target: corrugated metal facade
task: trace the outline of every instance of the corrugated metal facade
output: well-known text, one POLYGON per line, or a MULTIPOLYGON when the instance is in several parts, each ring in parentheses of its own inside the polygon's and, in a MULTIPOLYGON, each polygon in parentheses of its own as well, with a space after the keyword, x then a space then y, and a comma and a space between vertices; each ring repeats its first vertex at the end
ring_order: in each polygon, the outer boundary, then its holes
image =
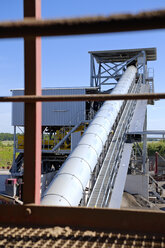
MULTIPOLYGON (((12 125, 15 126, 23 126, 24 124, 24 103, 20 103, 17 102, 13 103, 12 104, 12 125)), ((12 90, 12 95, 15 96, 19 96, 24 95, 24 90, 12 90)))
MULTIPOLYGON (((51 126, 76 125, 79 121, 87 119, 86 118, 85 102, 44 102, 42 105, 42 125, 45 126, 51 126)), ((42 92, 43 95, 76 95, 80 94, 84 95, 85 93, 85 88, 56 88, 54 89, 43 89, 42 92)), ((24 104, 22 103, 13 103, 12 106, 12 125, 15 126, 23 126, 24 124, 24 104)), ((24 94, 24 90, 12 90, 12 95, 15 96, 23 95, 24 94)))

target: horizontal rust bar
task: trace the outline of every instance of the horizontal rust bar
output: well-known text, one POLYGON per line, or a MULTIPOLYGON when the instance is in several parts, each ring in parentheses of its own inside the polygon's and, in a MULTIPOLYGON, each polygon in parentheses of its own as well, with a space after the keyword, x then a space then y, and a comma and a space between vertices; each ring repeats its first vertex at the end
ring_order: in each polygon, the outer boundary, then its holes
POLYGON ((91 228, 95 228, 114 231, 123 232, 133 232, 161 234, 165 234, 165 213, 158 211, 132 210, 103 209, 93 208, 71 207, 63 207, 43 206, 31 205, 30 204, 26 205, 20 206, 16 205, 0 205, 0 224, 9 224, 37 226, 68 226, 83 228, 84 227, 91 228))
POLYGON ((68 19, 38 20, 28 18, 21 21, 1 22, 0 25, 0 38, 13 38, 24 37, 47 36, 59 36, 88 34, 105 33, 119 32, 132 31, 144 30, 161 29, 165 28, 165 10, 158 10, 156 11, 141 12, 137 14, 119 14, 107 16, 85 17, 68 19))
POLYGON ((5 97, 0 97, 0 102, 26 102, 30 103, 35 102, 51 102, 62 101, 60 102, 67 101, 93 101, 120 100, 134 100, 132 99, 139 100, 149 100, 154 99, 156 100, 165 99, 165 93, 148 93, 146 94, 117 94, 113 95, 107 94, 97 94, 77 95, 57 95, 53 96, 47 95, 49 96, 37 96, 33 95, 19 96, 5 97))

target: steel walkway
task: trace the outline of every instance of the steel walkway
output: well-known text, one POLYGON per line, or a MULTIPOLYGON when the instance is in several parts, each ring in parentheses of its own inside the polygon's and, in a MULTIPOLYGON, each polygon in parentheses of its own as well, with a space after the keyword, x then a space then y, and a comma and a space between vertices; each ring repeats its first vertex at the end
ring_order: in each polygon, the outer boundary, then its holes
MULTIPOLYGON (((126 144, 126 137, 134 136, 135 131, 142 130, 144 125, 145 119, 145 114, 147 105, 147 101, 141 100, 143 101, 128 101, 125 106, 117 126, 113 137, 108 149, 104 160, 94 186, 90 195, 87 205, 89 207, 101 207, 120 208, 120 206, 124 189, 131 153, 133 143, 126 144), (143 106, 142 110, 140 106, 143 106), (123 164, 125 165, 123 168, 123 164)), ((135 83, 132 88, 131 93, 138 93, 136 92, 144 93, 149 91, 149 85, 145 85, 141 83, 143 79, 139 78, 139 85, 135 83)))
MULTIPOLYGON (((125 106, 120 118, 120 119, 109 147, 105 158, 94 186, 91 194, 88 201, 87 206, 90 207, 107 207, 109 203, 110 198, 114 185, 119 166, 125 141, 125 135, 128 129, 129 124, 132 117, 133 113, 136 103, 136 101, 128 101, 125 106)), ((131 92, 133 93, 138 92, 139 88, 137 84, 135 84, 131 92)))

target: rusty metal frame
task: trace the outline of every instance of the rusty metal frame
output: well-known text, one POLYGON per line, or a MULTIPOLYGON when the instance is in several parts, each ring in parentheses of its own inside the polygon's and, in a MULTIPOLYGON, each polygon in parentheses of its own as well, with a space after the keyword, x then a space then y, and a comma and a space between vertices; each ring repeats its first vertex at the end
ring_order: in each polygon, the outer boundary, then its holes
MULTIPOLYGON (((165 234, 165 214, 161 212, 125 210, 93 209, 87 208, 81 208, 47 207, 27 204, 23 206, 9 206, 0 205, 0 224, 34 225, 47 226, 61 225, 59 226, 67 225, 83 227, 96 228, 128 232, 137 232, 157 233, 165 234)), ((105 17, 82 18, 66 20, 42 20, 28 19, 17 22, 8 22, 0 23, 0 38, 11 38, 22 37, 26 38, 33 37, 32 43, 36 45, 34 37, 38 36, 63 35, 72 35, 85 34, 129 31, 157 29, 165 28, 165 10, 159 11, 145 12, 134 15, 120 15, 105 17)), ((29 199, 25 197, 25 202, 32 202, 37 203, 39 198, 34 195, 38 194, 35 190, 35 172, 34 168, 36 165, 36 147, 35 145, 27 152, 30 142, 35 142, 39 148, 38 140, 40 137, 39 133, 36 135, 37 130, 40 130, 40 116, 37 118, 38 101, 60 101, 99 100, 112 100, 112 96, 102 95, 86 96, 79 98, 64 96, 61 99, 60 96, 40 96, 40 84, 39 75, 36 70, 40 70, 38 66, 40 59, 35 57, 37 49, 41 45, 37 45, 32 51, 32 66, 34 71, 30 72, 27 64, 24 69, 31 74, 30 79, 32 78, 34 84, 29 85, 29 81, 28 76, 25 76, 25 91, 28 96, 20 97, 1 97, 0 102, 12 102, 17 101, 26 102, 27 106, 26 115, 30 114, 30 109, 34 108, 32 116, 32 121, 36 132, 31 132, 30 128, 26 129, 27 145, 25 149, 26 154, 30 154, 30 150, 32 151, 31 159, 33 171, 33 186, 26 190, 26 194, 34 190, 29 199), (36 82, 39 82, 38 87, 36 82)), ((134 99, 165 99, 165 93, 141 95, 117 95, 113 96, 113 100, 118 100, 125 99, 129 100, 134 99)), ((39 9, 40 0, 24 0, 26 10, 31 9, 30 5, 34 3, 38 4, 38 11, 39 9)), ((25 169, 26 185, 29 178, 29 173, 31 173, 29 169, 25 169)), ((30 12, 30 16, 38 17, 35 12, 30 12)), ((25 160, 26 168, 30 157, 25 160)), ((29 124, 28 119, 25 123, 26 128, 29 124)), ((32 9, 35 10, 35 6, 33 5, 32 9)))
POLYGON ((34 18, 28 19, 22 21, 4 22, 0 22, 0 38, 16 38, 20 37, 51 36, 59 36, 87 34, 105 33, 120 32, 131 31, 146 30, 161 29, 165 28, 165 10, 159 10, 155 11, 142 12, 137 14, 124 14, 112 15, 105 17, 106 16, 87 17, 81 18, 63 19, 41 20, 35 20, 34 18))
POLYGON ((67 225, 72 227, 101 229, 106 230, 121 232, 129 232, 148 233, 165 235, 165 214, 161 212, 157 211, 151 212, 153 211, 131 210, 103 209, 96 208, 68 207, 59 207, 41 206, 29 205, 30 204, 22 206, 10 205, 4 206, 3 204, 0 208, 1 213, 0 220, 0 224, 8 224, 12 225, 17 224, 18 226, 22 225, 27 226, 38 226, 42 227, 51 226, 65 226, 67 225))
MULTIPOLYGON (((23 199, 24 203, 31 203, 40 204, 40 196, 41 174, 41 102, 33 102, 29 103, 25 102, 25 139, 24 162, 24 176, 23 199)), ((33 94, 37 96, 37 95, 41 95, 41 37, 32 37, 30 38, 24 38, 24 55, 25 77, 25 95, 29 95, 33 94)), ((41 18, 41 0, 33 0, 35 1, 24 0, 24 18, 33 17, 37 19, 41 18)))
POLYGON ((147 93, 143 94, 139 93, 140 94, 117 94, 113 95, 107 94, 98 94, 78 95, 59 95, 53 96, 47 95, 49 96, 45 96, 37 95, 39 96, 33 95, 20 96, 6 97, 0 97, 0 102, 25 102, 29 103, 36 102, 42 102, 61 101, 97 101, 116 100, 134 100, 132 99, 139 100, 149 100, 154 99, 156 100, 165 99, 165 93, 147 93))

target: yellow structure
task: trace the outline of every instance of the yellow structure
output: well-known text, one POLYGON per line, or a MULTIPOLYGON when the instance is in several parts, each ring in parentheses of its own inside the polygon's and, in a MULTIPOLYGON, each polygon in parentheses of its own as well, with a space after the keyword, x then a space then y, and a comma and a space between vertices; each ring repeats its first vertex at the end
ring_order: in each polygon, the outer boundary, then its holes
MULTIPOLYGON (((63 127, 58 130, 56 130, 56 132, 52 134, 44 134, 42 141, 42 149, 49 150, 53 149, 53 147, 59 143, 68 133, 72 128, 73 127, 63 127)), ((71 137, 68 137, 62 145, 61 144, 60 150, 70 150, 71 148, 71 137)), ((20 149, 24 149, 24 135, 20 134, 22 135, 18 135, 18 139, 17 148, 20 149)), ((81 136, 84 132, 85 127, 84 125, 80 125, 75 132, 81 132, 81 136)))

